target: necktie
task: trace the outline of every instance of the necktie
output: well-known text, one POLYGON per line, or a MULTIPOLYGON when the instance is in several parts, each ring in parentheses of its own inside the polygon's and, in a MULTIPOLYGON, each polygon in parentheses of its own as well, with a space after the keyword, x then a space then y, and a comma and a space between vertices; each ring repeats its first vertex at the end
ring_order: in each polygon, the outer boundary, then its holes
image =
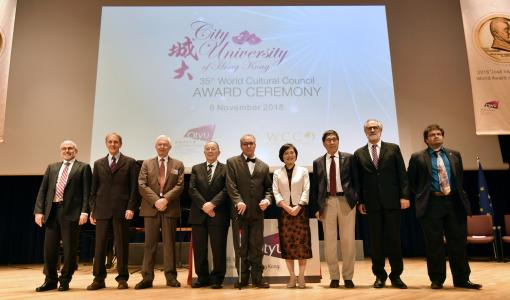
POLYGON ((116 163, 116 159, 114 155, 112 158, 112 164, 111 162, 110 167, 112 174, 116 169, 117 165, 116 163))
POLYGON ((256 158, 251 158, 253 159, 248 158, 247 157, 246 162, 251 162, 256 163, 256 158))
POLYGON ((436 151, 437 161, 437 166, 439 178, 439 183, 441 192, 446 195, 450 194, 451 189, 448 178, 448 176, 445 165, 441 155, 440 156, 440 151, 436 151))
POLYGON ((337 191, 336 180, 336 164, 334 158, 334 156, 331 156, 331 161, 329 174, 330 188, 330 195, 332 196, 336 196, 337 191))
POLYGON ((70 166, 70 162, 66 162, 63 170, 58 182, 56 190, 55 197, 57 201, 63 201, 63 195, 65 187, 67 183, 69 167, 70 166))
POLYGON ((159 178, 160 192, 160 196, 164 195, 163 194, 163 189, 165 181, 165 159, 163 158, 160 159, 159 174, 159 178))
POLYGON ((212 169, 213 165, 212 164, 208 164, 207 175, 207 180, 209 184, 211 183, 212 179, 212 169))
POLYGON ((372 160, 375 167, 376 168, 378 168, 378 164, 379 158, 377 152, 377 145, 372 145, 371 151, 372 153, 372 160))

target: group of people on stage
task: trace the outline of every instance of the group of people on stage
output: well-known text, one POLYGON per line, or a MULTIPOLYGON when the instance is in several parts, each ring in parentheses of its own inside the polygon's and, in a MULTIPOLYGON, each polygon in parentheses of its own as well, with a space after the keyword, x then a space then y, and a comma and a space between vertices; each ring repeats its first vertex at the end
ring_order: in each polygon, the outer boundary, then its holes
MULTIPOLYGON (((416 212, 425 234, 428 273, 432 289, 441 289, 446 278, 446 247, 455 288, 481 289, 481 285, 471 282, 466 249, 466 216, 471 214, 469 201, 462 187, 463 169, 460 153, 443 146, 444 130, 438 125, 430 125, 422 132, 427 148, 412 155, 407 171, 398 145, 381 141, 382 123, 372 118, 363 124, 368 143, 351 154, 339 151, 340 139, 336 130, 326 130, 321 138, 326 153, 313 161, 313 174, 310 179, 307 169, 296 165, 299 150, 293 144, 283 144, 278 155, 284 166, 274 171, 272 181, 268 165, 255 156, 256 138, 248 133, 240 138, 241 155, 227 159, 226 164, 219 162, 220 148, 217 142, 209 141, 204 146, 205 162, 193 166, 189 187, 191 209, 188 222, 192 228, 195 271, 198 277, 191 288, 210 287, 214 289, 222 288, 226 270, 227 234, 231 219, 238 280, 234 287, 241 288, 250 284, 259 288, 270 288, 263 276, 264 212, 273 200, 281 211, 278 221, 281 255, 286 261, 290 277, 286 287, 305 288, 306 260, 312 257, 309 214, 322 222, 324 234, 324 253, 329 272, 331 289, 339 287, 342 276, 344 288, 355 288, 353 280, 355 260, 355 229, 356 209, 368 218, 372 267, 375 277, 374 288, 384 288, 388 276, 393 287, 404 289, 408 286, 402 281, 403 263, 400 238, 401 210, 410 207, 410 192, 414 194, 416 212), (337 236, 339 236, 342 259, 341 277, 337 253, 337 236), (209 271, 208 252, 209 238, 214 267, 209 271), (389 275, 384 268, 387 256, 391 267, 389 275), (299 267, 297 275, 294 269, 295 259, 299 267)), ((88 164, 76 160, 77 146, 72 140, 64 141, 60 147, 62 161, 50 164, 45 172, 34 209, 35 221, 39 226, 45 226, 44 257, 45 282, 35 290, 39 292, 56 289, 66 291, 77 267, 76 256, 80 226, 89 221, 97 227, 93 270, 94 280, 86 289, 95 290, 105 288, 108 229, 113 228, 118 275, 118 289, 128 289, 128 235, 129 223, 138 208, 144 220, 145 241, 143 262, 141 270, 142 279, 134 289, 152 288, 158 241, 162 238, 164 272, 167 286, 179 287, 175 261, 175 234, 180 212, 180 196, 184 187, 184 167, 182 162, 168 155, 172 147, 170 137, 162 135, 155 140, 156 157, 144 161, 138 173, 135 160, 121 153, 122 139, 118 133, 109 133, 105 139, 108 155, 94 162, 93 172, 88 164), (57 271, 60 242, 63 250, 63 265, 59 277, 57 271), (137 203, 137 190, 143 199, 137 203)))

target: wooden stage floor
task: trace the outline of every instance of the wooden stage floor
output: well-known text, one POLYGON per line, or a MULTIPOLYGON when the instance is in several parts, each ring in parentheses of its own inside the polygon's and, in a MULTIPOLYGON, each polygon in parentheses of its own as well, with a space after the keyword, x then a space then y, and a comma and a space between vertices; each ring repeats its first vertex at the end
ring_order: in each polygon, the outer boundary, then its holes
POLYGON ((445 299, 460 300, 475 299, 479 300, 494 299, 510 299, 510 263, 484 262, 469 262, 472 270, 471 281, 483 284, 483 289, 478 291, 453 288, 449 271, 443 290, 430 290, 424 258, 405 259, 402 279, 410 288, 406 290, 400 290, 388 287, 381 289, 375 289, 370 286, 374 280, 371 270, 371 264, 369 259, 357 262, 353 280, 357 288, 351 290, 343 288, 335 289, 328 288, 329 282, 326 265, 322 262, 323 278, 321 283, 308 284, 306 289, 287 289, 284 284, 273 284, 270 289, 246 288, 240 291, 229 285, 220 290, 213 290, 209 288, 193 289, 185 284, 188 270, 184 268, 178 269, 178 279, 184 287, 178 288, 172 288, 166 287, 163 273, 157 271, 153 289, 134 290, 134 285, 142 278, 138 272, 130 277, 128 290, 116 290, 115 272, 110 271, 106 282, 107 288, 97 291, 87 291, 86 286, 92 282, 92 267, 88 265, 80 265, 70 285, 70 290, 66 292, 50 291, 37 294, 34 289, 43 282, 42 265, 18 265, 0 266, 0 299, 80 299, 107 299, 112 300, 123 299, 184 299, 189 300, 208 299, 212 300, 223 299, 264 300, 268 299, 293 300, 361 299, 426 299, 441 300, 445 299))

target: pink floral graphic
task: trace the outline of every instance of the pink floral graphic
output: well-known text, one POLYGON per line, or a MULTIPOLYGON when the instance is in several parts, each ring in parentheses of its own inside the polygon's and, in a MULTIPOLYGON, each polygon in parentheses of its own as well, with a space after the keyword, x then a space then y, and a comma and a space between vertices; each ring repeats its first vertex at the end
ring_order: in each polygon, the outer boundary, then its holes
POLYGON ((251 45, 255 45, 260 43, 262 41, 261 40, 256 34, 252 33, 251 34, 247 31, 246 30, 242 32, 237 36, 232 37, 232 41, 237 44, 241 45, 245 43, 246 42, 251 45))

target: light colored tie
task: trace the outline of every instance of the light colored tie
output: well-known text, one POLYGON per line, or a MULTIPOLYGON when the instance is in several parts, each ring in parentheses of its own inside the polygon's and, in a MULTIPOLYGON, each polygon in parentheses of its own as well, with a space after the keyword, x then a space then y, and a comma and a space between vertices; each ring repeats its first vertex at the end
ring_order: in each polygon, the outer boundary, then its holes
POLYGON ((68 173, 70 164, 70 162, 66 162, 63 170, 58 182, 56 189, 55 197, 57 201, 63 201, 63 198, 64 190, 66 186, 68 177, 68 173))
POLYGON ((440 151, 436 151, 437 161, 437 166, 439 178, 439 183, 441 192, 446 195, 450 194, 451 190, 451 188, 449 182, 448 176, 444 162, 442 156, 440 155, 440 151))
POLYGON ((377 149, 377 145, 372 145, 371 151, 372 153, 372 160, 375 167, 376 168, 378 168, 379 156, 378 158, 377 149))

